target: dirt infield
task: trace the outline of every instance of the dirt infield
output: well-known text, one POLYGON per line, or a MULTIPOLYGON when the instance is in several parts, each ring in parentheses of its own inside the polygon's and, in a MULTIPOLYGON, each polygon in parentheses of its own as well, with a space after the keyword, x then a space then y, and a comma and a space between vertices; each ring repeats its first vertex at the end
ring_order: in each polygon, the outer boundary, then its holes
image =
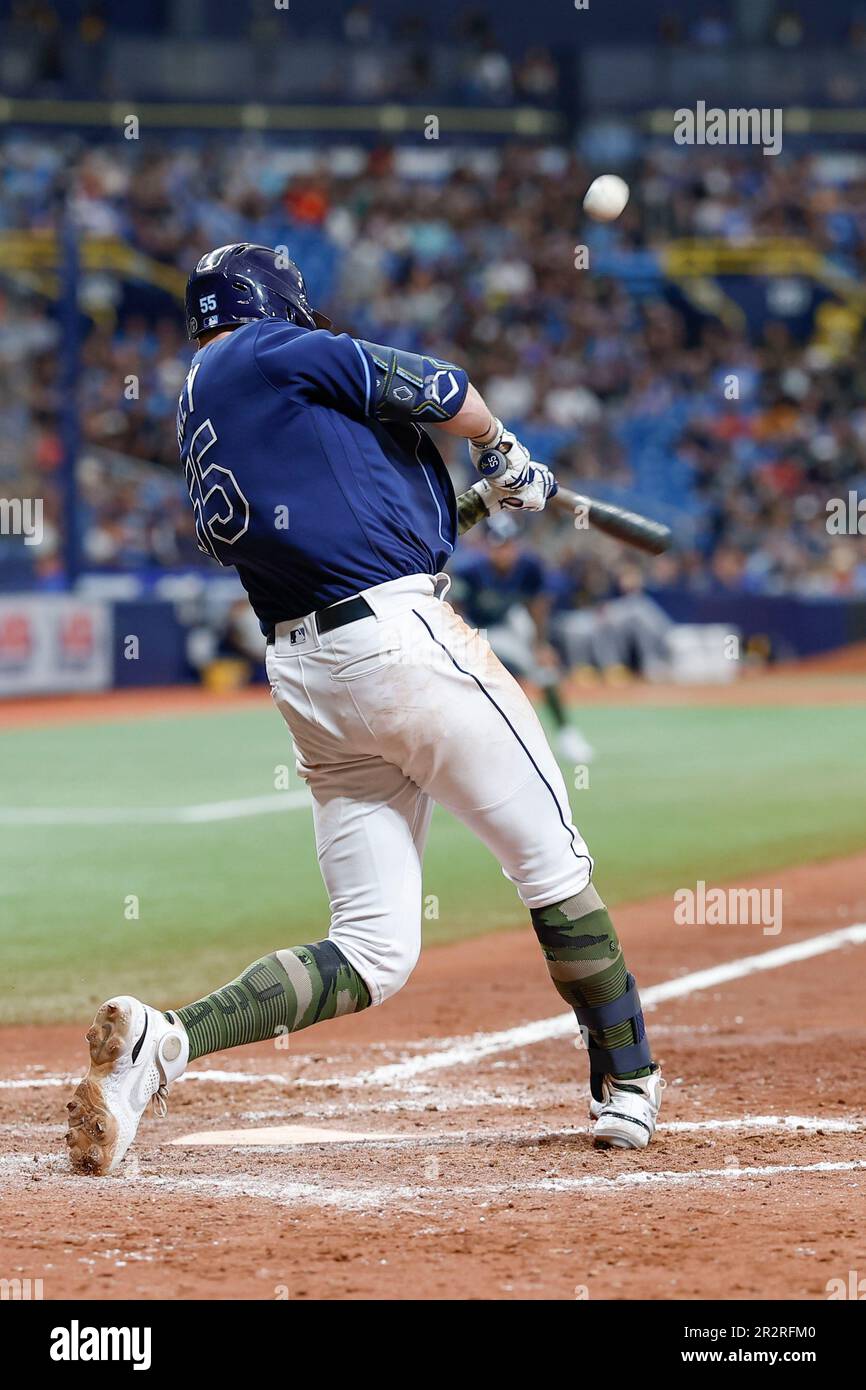
POLYGON ((828 1281, 866 1272, 865 1050, 862 1031, 866 941, 866 853, 854 859, 801 867, 754 882, 784 890, 784 926, 779 936, 764 935, 760 926, 676 926, 670 897, 621 908, 617 921, 645 996, 657 1000, 647 1018, 668 1082, 661 1129, 647 1153, 596 1152, 589 1143, 585 1111, 585 1070, 529 929, 429 950, 406 990, 382 1008, 298 1035, 287 1049, 265 1044, 207 1059, 173 1089, 167 1120, 145 1119, 134 1155, 116 1179, 75 1179, 66 1172, 62 1108, 85 1055, 81 1029, 16 1029, 3 1032, 0 1089, 0 1275, 42 1281, 44 1298, 698 1298, 826 1298, 828 1281), (168 1142, 195 1132, 287 1125, 355 1133, 357 1141, 191 1147, 168 1142))

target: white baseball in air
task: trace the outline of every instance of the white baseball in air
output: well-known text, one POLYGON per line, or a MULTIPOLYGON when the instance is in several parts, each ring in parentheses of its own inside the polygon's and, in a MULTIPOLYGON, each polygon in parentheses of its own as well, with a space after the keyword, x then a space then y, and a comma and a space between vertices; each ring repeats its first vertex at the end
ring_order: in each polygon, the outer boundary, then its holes
POLYGON ((627 183, 616 174, 606 174, 598 177, 591 183, 584 197, 583 206, 586 213, 595 220, 605 222, 618 218, 627 205, 630 191, 627 183))

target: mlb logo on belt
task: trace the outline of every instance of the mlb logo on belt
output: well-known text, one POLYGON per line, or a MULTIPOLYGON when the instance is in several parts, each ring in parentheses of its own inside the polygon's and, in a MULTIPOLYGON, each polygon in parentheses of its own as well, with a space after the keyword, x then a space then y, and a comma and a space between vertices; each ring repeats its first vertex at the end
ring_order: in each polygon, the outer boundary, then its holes
POLYGON ((290 631, 290 644, 294 645, 300 642, 305 641, 307 636, 305 627, 302 625, 290 631))

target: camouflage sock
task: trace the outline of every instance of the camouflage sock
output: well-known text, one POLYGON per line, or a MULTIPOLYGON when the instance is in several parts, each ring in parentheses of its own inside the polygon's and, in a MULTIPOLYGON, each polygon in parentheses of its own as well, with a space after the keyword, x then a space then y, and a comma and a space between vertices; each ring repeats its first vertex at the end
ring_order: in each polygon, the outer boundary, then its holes
POLYGON ((200 1000, 176 1010, 190 1037, 190 1060, 215 1051, 273 1038, 284 1033, 298 1031, 316 1022, 362 1010, 370 1005, 370 995, 364 982, 333 943, 326 941, 272 953, 249 966, 237 980, 220 988, 200 1000))
MULTIPOLYGON (((607 910, 593 887, 589 885, 581 894, 548 907, 531 910, 532 922, 557 991, 572 1008, 593 1007, 619 999, 627 990, 627 973, 620 943, 607 910)), ((629 1045, 639 1041, 634 1023, 627 1021, 591 1035, 598 1046, 608 1049, 629 1045)), ((633 1079, 650 1074, 650 1067, 642 1067, 635 1071, 618 1074, 624 1079, 633 1079)))

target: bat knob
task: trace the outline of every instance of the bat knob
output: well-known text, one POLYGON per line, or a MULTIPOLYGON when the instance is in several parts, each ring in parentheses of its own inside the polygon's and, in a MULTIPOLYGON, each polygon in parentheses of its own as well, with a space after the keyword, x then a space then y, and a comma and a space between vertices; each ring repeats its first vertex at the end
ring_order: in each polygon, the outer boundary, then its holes
POLYGON ((483 451, 478 458, 477 470, 485 479, 494 479, 503 475, 508 466, 508 460, 500 450, 491 448, 483 451))

